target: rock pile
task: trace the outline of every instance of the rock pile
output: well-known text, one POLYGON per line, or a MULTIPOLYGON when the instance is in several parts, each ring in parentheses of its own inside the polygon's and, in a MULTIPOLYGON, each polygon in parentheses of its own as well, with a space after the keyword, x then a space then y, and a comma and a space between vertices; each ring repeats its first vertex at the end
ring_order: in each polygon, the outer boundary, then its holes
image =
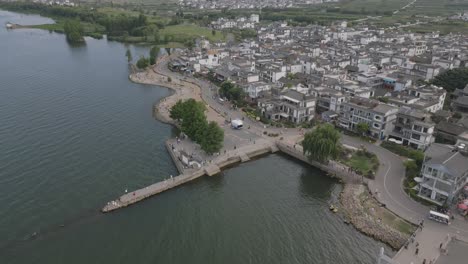
POLYGON ((350 222, 361 232, 385 243, 397 250, 401 248, 408 239, 410 235, 404 234, 383 222, 375 216, 368 213, 362 204, 360 198, 361 194, 366 193, 367 189, 364 185, 356 184, 346 184, 340 197, 343 209, 350 222))

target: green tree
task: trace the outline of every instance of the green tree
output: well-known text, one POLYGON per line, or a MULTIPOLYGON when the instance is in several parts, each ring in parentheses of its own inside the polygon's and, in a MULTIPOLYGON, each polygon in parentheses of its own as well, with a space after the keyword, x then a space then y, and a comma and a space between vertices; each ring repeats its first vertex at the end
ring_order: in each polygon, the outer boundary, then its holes
POLYGON ((370 128, 369 124, 364 122, 361 122, 357 124, 356 129, 357 130, 359 134, 364 135, 365 135, 369 132, 370 128))
POLYGON ((65 31, 67 41, 71 42, 72 43, 77 43, 84 42, 83 34, 84 32, 83 28, 80 22, 76 20, 66 20, 64 26, 64 33, 65 31))
POLYGON ((191 50, 195 47, 195 43, 194 39, 187 39, 185 42, 185 46, 190 50, 191 50))
POLYGON ((378 97, 378 99, 380 102, 387 103, 389 102, 389 98, 387 97, 378 97))
POLYGON ((336 158, 341 150, 341 146, 339 141, 340 137, 340 133, 330 124, 325 124, 323 125, 318 125, 313 131, 306 133, 304 138, 303 145, 303 152, 309 159, 314 160, 320 162, 324 162, 332 158, 336 158))
POLYGON ((463 89, 468 83, 468 68, 457 68, 455 69, 449 70, 442 73, 438 75, 432 80, 432 84, 443 87, 445 89, 450 93, 454 91, 456 90, 454 89, 463 89))
POLYGON ((200 144, 202 149, 208 154, 212 154, 220 151, 223 146, 224 136, 224 132, 221 128, 217 123, 212 121, 208 125, 204 130, 200 144))
POLYGON ((126 56, 129 63, 133 60, 132 55, 130 49, 127 48, 125 56, 126 56))
POLYGON ((206 107, 204 103, 195 101, 194 99, 189 99, 185 101, 179 101, 170 109, 170 117, 175 120, 179 121, 181 130, 184 133, 201 146, 204 151, 210 154, 217 152, 221 149, 224 138, 224 132, 217 123, 213 122, 208 123, 205 115, 206 107))
POLYGON ((223 97, 228 98, 226 99, 239 102, 244 99, 245 95, 244 91, 239 87, 233 84, 232 82, 227 81, 222 83, 219 92, 219 94, 223 97))
POLYGON ((153 36, 154 42, 155 44, 159 44, 161 42, 160 37, 159 31, 156 31, 153 36))
POLYGON ((139 60, 137 62, 137 64, 136 64, 139 69, 144 69, 148 67, 149 65, 149 59, 148 59, 143 56, 141 56, 139 60))
POLYGON ((160 50, 159 47, 153 46, 150 50, 149 64, 152 65, 154 65, 156 62, 157 57, 160 50))

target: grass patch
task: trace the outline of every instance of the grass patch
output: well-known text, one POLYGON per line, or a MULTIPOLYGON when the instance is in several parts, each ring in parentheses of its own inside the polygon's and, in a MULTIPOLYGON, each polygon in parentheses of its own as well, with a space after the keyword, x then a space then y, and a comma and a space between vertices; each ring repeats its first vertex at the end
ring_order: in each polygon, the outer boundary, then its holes
POLYGON ((353 11, 371 12, 376 11, 394 11, 401 8, 409 3, 413 0, 350 0, 348 1, 342 1, 344 2, 338 5, 343 9, 353 11))
POLYGON ((168 35, 173 37, 178 43, 180 39, 187 39, 199 37, 204 37, 211 41, 225 41, 225 35, 219 31, 215 31, 216 33, 214 36, 211 29, 192 24, 181 24, 179 25, 168 26, 160 30, 160 34, 168 35))
POLYGON ((379 161, 376 155, 370 152, 363 150, 359 150, 352 153, 350 157, 346 157, 343 159, 343 163, 350 167, 358 173, 368 178, 373 179, 375 178, 375 174, 379 166, 379 161))
POLYGON ((409 30, 413 32, 420 33, 430 33, 436 31, 440 31, 440 33, 444 35, 452 33, 455 33, 468 34, 468 22, 460 21, 448 20, 440 22, 424 24, 410 27, 407 27, 406 30, 409 30))

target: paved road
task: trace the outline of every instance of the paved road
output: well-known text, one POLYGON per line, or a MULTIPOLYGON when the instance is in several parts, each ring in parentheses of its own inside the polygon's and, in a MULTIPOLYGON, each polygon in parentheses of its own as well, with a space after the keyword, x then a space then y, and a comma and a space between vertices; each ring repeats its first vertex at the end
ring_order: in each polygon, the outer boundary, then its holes
MULTIPOLYGON (((427 217, 429 208, 413 200, 404 192, 402 183, 405 176, 405 170, 402 158, 379 146, 363 141, 359 138, 342 135, 342 143, 351 146, 359 148, 362 144, 368 150, 376 154, 380 162, 380 165, 375 179, 368 182, 369 187, 373 193, 377 192, 376 197, 381 203, 385 204, 388 209, 405 219, 416 224, 427 217)), ((179 74, 168 70, 166 61, 155 68, 158 72, 173 78, 178 78, 188 80, 195 83, 201 87, 203 100, 211 107, 228 118, 232 119, 245 117, 244 113, 230 108, 229 103, 222 104, 216 99, 217 87, 207 81, 188 77, 188 76, 183 77, 179 74)), ((304 132, 297 129, 271 128, 271 127, 265 128, 263 124, 259 122, 244 118, 245 126, 251 126, 249 130, 234 131, 230 129, 225 129, 228 136, 234 142, 249 144, 251 138, 262 137, 266 139, 273 139, 262 134, 264 131, 279 133, 283 136, 285 141, 296 142, 301 139, 304 132)), ((468 237, 468 223, 462 219, 454 221, 451 226, 435 225, 440 227, 444 232, 463 235, 468 237)))
MULTIPOLYGON (((407 220, 417 224, 423 219, 426 219, 429 211, 429 207, 423 205, 411 199, 403 190, 403 180, 405 176, 405 169, 403 163, 403 159, 397 155, 381 147, 362 140, 358 138, 342 135, 342 143, 355 147, 359 147, 362 145, 369 151, 376 154, 380 162, 379 168, 377 172, 375 180, 367 182, 372 192, 378 192, 376 198, 394 213, 407 220)), ((457 234, 468 238, 468 222, 460 218, 452 222, 450 226, 446 226, 441 224, 436 223, 430 226, 438 228, 446 233, 457 234)))

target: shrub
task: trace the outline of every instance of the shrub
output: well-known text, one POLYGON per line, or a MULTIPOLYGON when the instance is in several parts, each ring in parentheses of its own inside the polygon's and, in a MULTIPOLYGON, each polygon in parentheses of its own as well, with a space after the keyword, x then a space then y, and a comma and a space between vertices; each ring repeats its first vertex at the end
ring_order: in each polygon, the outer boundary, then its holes
POLYGON ((385 142, 382 142, 381 146, 392 152, 401 156, 407 157, 414 160, 417 164, 419 166, 421 166, 423 162, 424 158, 424 153, 421 151, 413 149, 408 147, 402 146, 392 142, 387 141, 383 141, 385 142))

